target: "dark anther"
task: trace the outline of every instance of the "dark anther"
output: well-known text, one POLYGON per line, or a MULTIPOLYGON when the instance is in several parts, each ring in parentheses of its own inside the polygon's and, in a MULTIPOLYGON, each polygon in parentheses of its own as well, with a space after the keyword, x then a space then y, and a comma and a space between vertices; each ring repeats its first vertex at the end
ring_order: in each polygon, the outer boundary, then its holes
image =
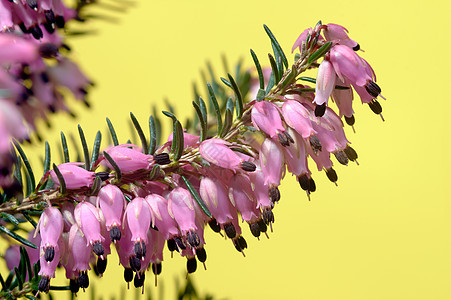
POLYGON ((382 112, 382 108, 379 102, 378 101, 373 99, 369 104, 370 109, 376 114, 380 114, 382 112))
POLYGON ((79 288, 78 280, 76 279, 71 279, 70 282, 70 288, 71 292, 75 294, 76 293, 78 292, 80 287, 79 288))
POLYGON ((108 179, 109 179, 110 175, 109 177, 110 173, 108 172, 107 172, 101 171, 103 172, 99 172, 95 173, 95 176, 99 177, 102 181, 104 181, 108 179))
POLYGON ((360 45, 358 44, 352 48, 355 52, 356 51, 360 50, 360 45))
POLYGON ((314 178, 310 178, 310 181, 309 192, 315 192, 316 190, 316 185, 314 180, 312 179, 314 178))
POLYGON ((299 183, 302 189, 306 191, 309 191, 310 185, 310 178, 306 175, 308 174, 304 174, 297 177, 299 183))
POLYGON ((263 222, 264 220, 265 224, 271 224, 269 223, 274 222, 274 215, 272 211, 273 210, 267 209, 266 208, 263 212, 262 216, 263 218, 263 222))
POLYGON ((44 23, 44 27, 48 33, 52 34, 55 30, 54 26, 52 25, 54 24, 48 23, 44 23))
POLYGON ((27 3, 30 8, 34 10, 37 10, 38 7, 37 0, 27 0, 27 3))
POLYGON ((267 231, 267 226, 263 220, 261 219, 259 220, 258 221, 258 225, 261 233, 262 231, 263 233, 267 231))
POLYGON ((199 237, 195 231, 189 231, 187 234, 187 240, 190 246, 194 248, 199 246, 200 245, 200 241, 199 237))
POLYGON ((322 103, 324 104, 318 105, 315 107, 315 116, 317 117, 321 117, 325 114, 326 108, 326 103, 322 103))
POLYGON ((141 259, 145 257, 146 255, 146 246, 144 242, 145 241, 139 241, 135 243, 134 250, 135 254, 138 259, 141 259))
POLYGON ((355 161, 358 157, 358 156, 356 152, 353 148, 348 145, 347 146, 344 150, 344 152, 347 156, 350 159, 348 160, 355 161))
POLYGON ((127 282, 131 282, 133 279, 133 270, 130 268, 125 268, 124 271, 124 280, 127 282))
MULTIPOLYGON (((79 88, 79 90, 78 88, 79 92, 83 94, 83 95, 87 95, 88 93, 86 89, 84 88, 79 88)), ((89 107, 90 107, 90 103, 86 100, 84 101, 86 106, 89 107)))
POLYGON ((236 234, 236 230, 233 224, 231 223, 227 223, 229 224, 224 224, 224 229, 227 236, 228 237, 232 239, 235 238, 236 234))
POLYGON ((271 187, 269 190, 269 194, 270 200, 274 203, 280 200, 280 192, 278 188, 276 187, 271 187))
POLYGON ((24 24, 25 23, 21 23, 20 22, 19 27, 23 33, 28 33, 30 32, 29 29, 26 28, 24 24))
POLYGON ((44 12, 44 13, 47 23, 51 24, 55 23, 55 16, 52 10, 48 10, 44 12))
POLYGON ((135 274, 134 280, 134 284, 135 288, 138 288, 143 286, 144 284, 145 277, 145 273, 144 272, 135 274))
MULTIPOLYGON (((71 50, 70 46, 64 43, 60 46, 63 48, 67 50, 67 51, 71 51, 71 50)), ((93 85, 92 82, 91 84, 93 85)))
POLYGON ((196 249, 196 255, 199 261, 202 262, 202 263, 206 261, 207 257, 207 256, 206 252, 204 248, 199 248, 201 249, 196 249))
POLYGON ((88 275, 86 271, 83 272, 82 271, 78 279, 79 286, 82 288, 88 288, 89 286, 89 279, 88 275))
POLYGON ((50 246, 45 249, 44 257, 47 262, 49 262, 53 261, 55 253, 54 248, 55 247, 50 246))
POLYGON ((192 273, 196 271, 197 267, 197 262, 195 258, 188 258, 187 263, 187 269, 188 273, 192 273))
POLYGON ((344 116, 346 122, 349 126, 353 126, 355 123, 355 118, 353 114, 351 117, 348 117, 344 116))
POLYGON ((322 146, 320 140, 314 135, 309 138, 310 146, 311 144, 312 149, 315 153, 322 150, 322 146))
POLYGON ((168 153, 161 153, 153 156, 153 158, 156 164, 162 165, 166 165, 171 163, 171 161, 168 153))
POLYGON ((52 58, 56 57, 59 52, 58 48, 55 44, 51 43, 44 43, 39 46, 39 52, 42 58, 52 58))
POLYGON ((246 249, 247 247, 247 243, 243 236, 241 236, 238 238, 238 242, 239 244, 241 249, 246 249))
POLYGON ((366 91, 372 96, 376 98, 381 92, 381 88, 374 82, 373 81, 369 81, 365 86, 366 91))
POLYGON ((289 142, 286 136, 282 133, 278 133, 278 139, 279 143, 283 146, 289 146, 289 142))
POLYGON ((256 165, 254 163, 246 161, 243 161, 241 164, 241 168, 245 171, 250 172, 254 172, 256 169, 256 165))
POLYGON ((46 72, 42 72, 40 75, 41 79, 44 83, 48 83, 50 80, 50 79, 47 73, 46 72))
POLYGON ((168 249, 172 252, 176 250, 177 250, 177 246, 175 241, 174 239, 171 239, 167 240, 167 245, 168 249))
POLYGON ((347 165, 349 161, 347 156, 344 151, 338 151, 335 153, 334 154, 339 163, 341 163, 343 165, 347 165))
POLYGON ((242 250, 239 244, 239 241, 237 240, 233 240, 233 244, 234 244, 235 248, 238 252, 242 252, 240 251, 242 250))
POLYGON ((55 21, 56 26, 59 28, 64 28, 65 24, 65 21, 63 16, 56 16, 55 21))
POLYGON ((258 223, 251 223, 253 224, 249 224, 250 230, 253 235, 253 236, 258 237, 260 236, 260 229, 258 223))
POLYGON ((160 263, 152 263, 151 268, 152 266, 152 270, 155 275, 157 275, 161 274, 162 270, 162 264, 160 263))
POLYGON ((39 26, 34 26, 36 27, 29 28, 29 32, 33 35, 34 38, 38 40, 42 38, 43 37, 43 33, 39 26))
POLYGON ((284 131, 283 133, 286 137, 287 139, 290 143, 294 143, 294 141, 290 134, 288 132, 284 131))
POLYGON ((214 232, 219 233, 221 229, 221 228, 219 224, 220 223, 217 223, 216 219, 213 219, 209 221, 209 225, 214 232))
POLYGON ((330 169, 326 169, 326 174, 328 178, 331 182, 335 182, 339 179, 338 178, 336 171, 332 168, 328 168, 330 169))
POLYGON ((176 243, 178 248, 182 250, 185 250, 186 248, 186 247, 183 241, 180 237, 174 237, 174 239, 176 243))
POLYGON ((101 260, 103 259, 98 258, 96 268, 97 266, 97 271, 99 274, 103 274, 105 272, 107 265, 107 260, 105 256, 105 259, 101 260))
POLYGON ((102 244, 98 241, 93 244, 93 252, 98 256, 100 256, 104 254, 104 248, 102 244))
POLYGON ((131 268, 133 271, 138 272, 141 268, 141 260, 139 259, 135 256, 131 256, 129 260, 131 268))
POLYGON ((110 233, 110 237, 112 242, 119 241, 121 238, 121 232, 118 226, 115 226, 111 228, 110 233))
POLYGON ((43 292, 47 293, 49 291, 50 285, 50 278, 46 276, 42 276, 38 286, 38 290, 41 292, 43 292))

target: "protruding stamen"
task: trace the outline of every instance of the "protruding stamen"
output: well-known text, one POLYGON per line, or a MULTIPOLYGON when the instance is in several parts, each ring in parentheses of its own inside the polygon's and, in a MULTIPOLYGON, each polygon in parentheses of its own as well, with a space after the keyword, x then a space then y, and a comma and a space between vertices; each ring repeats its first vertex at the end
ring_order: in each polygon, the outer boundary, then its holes
POLYGON ((133 279, 133 270, 130 268, 125 268, 124 271, 124 280, 127 282, 131 282, 133 279))
POLYGON ((187 263, 187 270, 189 274, 195 272, 197 268, 197 262, 195 258, 188 258, 187 263))
POLYGON ((168 240, 167 241, 167 246, 169 250, 169 251, 173 252, 173 251, 177 250, 177 245, 175 240, 174 239, 170 239, 168 240))
POLYGON ((330 181, 335 183, 338 179, 338 177, 336 171, 332 168, 330 168, 325 170, 327 176, 330 181))
POLYGON ((231 239, 235 238, 236 234, 236 230, 233 224, 231 223, 229 223, 224 225, 224 229, 226 233, 227 237, 231 238, 231 239))
POLYGON ((265 224, 269 224, 273 222, 274 222, 274 215, 271 209, 268 208, 264 210, 262 214, 263 222, 264 220, 265 224))
POLYGON ((141 260, 139 259, 135 256, 131 256, 129 260, 130 265, 132 270, 136 272, 138 272, 141 268, 141 260))
POLYGON ((279 133, 277 134, 279 143, 283 146, 289 146, 289 141, 286 136, 282 133, 279 133))
POLYGON ((373 99, 372 101, 368 103, 371 110, 376 114, 381 114, 382 110, 382 108, 379 102, 378 101, 373 99))
POLYGON ((196 255, 198 260, 203 263, 206 261, 207 257, 207 256, 206 252, 204 248, 198 248, 200 249, 196 249, 196 255))
POLYGON ((45 249, 44 257, 47 262, 49 262, 53 261, 55 253, 54 247, 50 246, 45 249))
POLYGON ((260 232, 266 233, 267 229, 267 226, 265 222, 261 219, 259 219, 257 223, 259 227, 260 232))
POLYGON ((354 51, 359 51, 360 49, 360 45, 358 44, 352 48, 354 51))
POLYGON ((78 280, 79 286, 84 289, 89 287, 89 279, 88 275, 86 271, 82 272, 81 272, 79 277, 78 280))
POLYGON ((254 172, 256 169, 256 165, 254 163, 247 161, 243 161, 241 164, 241 168, 245 171, 250 172, 254 172))
POLYGON ((341 163, 343 165, 347 165, 349 160, 347 156, 344 151, 339 151, 335 153, 334 154, 339 163, 341 163))
POLYGON ((220 232, 221 228, 219 224, 220 223, 217 223, 216 219, 211 219, 208 223, 210 227, 213 231, 217 233, 220 232))
POLYGON ((143 272, 141 273, 136 273, 134 279, 134 284, 135 288, 138 288, 143 286, 144 284, 145 277, 145 273, 143 272))
POLYGON ((351 117, 348 117, 344 116, 346 122, 349 126, 353 126, 355 123, 355 118, 353 114, 351 117))
POLYGON ((199 237, 195 231, 189 231, 187 235, 187 240, 190 246, 194 248, 198 247, 200 243, 200 241, 199 237))
POLYGON ((58 48, 55 44, 51 43, 44 43, 39 46, 39 52, 41 57, 46 58, 53 58, 57 56, 59 52, 58 48))
POLYGON ((347 145, 347 147, 343 150, 346 155, 349 159, 350 160, 355 162, 358 157, 358 156, 356 152, 351 146, 347 145))
POLYGON ((321 117, 325 114, 326 108, 326 103, 322 103, 324 104, 318 105, 315 107, 315 116, 317 117, 321 117))
POLYGON ((98 258, 96 266, 97 267, 97 271, 99 274, 103 274, 105 272, 107 265, 107 258, 105 257, 104 259, 98 258))
POLYGON ((153 156, 154 162, 160 165, 166 165, 171 163, 171 161, 168 153, 161 153, 153 156))
POLYGON ((180 237, 174 237, 174 239, 178 248, 181 250, 185 250, 186 248, 186 247, 183 241, 180 237))
POLYGON ((309 191, 310 183, 310 178, 306 175, 308 174, 304 174, 297 177, 299 183, 302 189, 306 191, 309 191))
POLYGON ((104 248, 102 244, 98 241, 93 244, 93 252, 98 256, 102 256, 104 253, 104 248))
POLYGON ((317 152, 322 150, 322 146, 320 140, 314 135, 312 135, 309 139, 310 144, 312 148, 313 152, 317 153, 317 152))
POLYGON ((274 203, 279 201, 280 199, 280 192, 278 188, 273 186, 269 190, 269 196, 272 202, 274 203))
POLYGON ((374 82, 373 81, 369 81, 365 86, 366 91, 372 96, 376 98, 381 92, 381 88, 374 82))
POLYGON ((80 287, 77 279, 70 279, 70 286, 69 284, 71 292, 75 294, 78 292, 80 287))
POLYGON ((50 285, 50 278, 46 276, 42 276, 38 286, 38 290, 41 292, 43 292, 47 293, 49 291, 50 285))
POLYGON ((249 224, 250 230, 253 235, 258 238, 260 235, 260 229, 258 223, 251 223, 253 224, 249 224))
POLYGON ((118 226, 113 226, 110 231, 110 237, 112 242, 115 243, 121 239, 121 232, 118 226))

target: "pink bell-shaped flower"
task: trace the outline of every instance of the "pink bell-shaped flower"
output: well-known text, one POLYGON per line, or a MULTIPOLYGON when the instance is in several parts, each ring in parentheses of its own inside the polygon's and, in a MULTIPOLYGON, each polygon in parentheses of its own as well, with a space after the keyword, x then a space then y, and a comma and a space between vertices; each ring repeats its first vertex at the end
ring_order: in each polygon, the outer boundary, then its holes
POLYGON ((87 271, 91 269, 89 265, 91 256, 91 252, 93 249, 92 245, 87 241, 86 237, 79 228, 77 224, 74 224, 71 229, 69 235, 69 243, 68 241, 69 248, 72 254, 73 264, 72 271, 78 272, 78 284, 82 289, 89 287, 89 279, 87 271))
MULTIPOLYGON (((67 189, 76 189, 84 187, 91 187, 94 181, 95 177, 95 173, 86 170, 80 167, 84 163, 64 163, 57 166, 64 179, 67 189)), ((50 173, 51 178, 57 188, 60 184, 58 178, 53 170, 51 170, 50 173)))
POLYGON ((298 132, 305 140, 316 133, 313 129, 310 113, 308 109, 302 104, 297 101, 293 100, 286 100, 282 107, 282 111, 286 124, 298 132))
POLYGON ((235 171, 241 168, 246 171, 251 171, 255 170, 255 166, 253 163, 246 161, 228 147, 229 143, 221 139, 209 139, 202 142, 199 148, 199 152, 204 159, 211 163, 221 167, 235 171))
POLYGON ((38 226, 41 238, 41 253, 44 252, 43 259, 48 263, 53 261, 56 253, 60 251, 58 241, 62 233, 63 229, 63 219, 61 213, 57 208, 53 207, 47 207, 41 215, 38 226))
MULTIPOLYGON (((116 146, 110 148, 106 151, 111 157, 117 165, 122 172, 126 172, 135 171, 141 169, 146 169, 150 167, 152 159, 152 155, 147 155, 136 149, 136 146, 129 144, 124 144, 116 146)), ((105 160, 106 163, 109 168, 113 169, 109 162, 105 160)))
POLYGON ((131 233, 131 240, 134 244, 134 248, 136 257, 138 259, 144 260, 146 256, 146 246, 148 243, 147 233, 150 227, 151 221, 151 214, 150 209, 145 199, 140 197, 136 197, 130 202, 127 205, 124 217, 127 221, 127 223, 131 233))
POLYGON ((168 209, 168 201, 163 197, 157 194, 149 194, 145 199, 150 207, 152 218, 152 225, 157 228, 159 232, 163 235, 164 239, 167 240, 171 238, 180 234, 177 223, 175 221, 170 215, 168 209))
POLYGON ((285 172, 285 164, 283 150, 281 146, 280 146, 271 139, 266 138, 262 144, 260 148, 259 157, 260 157, 261 169, 265 177, 265 183, 271 190, 271 188, 279 186, 282 178, 285 172))
POLYGON ((336 75, 332 63, 325 58, 321 63, 318 69, 316 81, 315 93, 316 93, 313 103, 317 103, 317 107, 315 109, 315 116, 319 117, 323 115, 330 96, 335 86, 335 81, 336 75))
POLYGON ((200 195, 203 200, 207 206, 215 220, 221 225, 231 222, 231 221, 236 213, 231 204, 229 200, 227 190, 224 185, 220 182, 209 177, 203 177, 201 180, 199 189, 200 195))
POLYGON ((252 109, 251 114, 252 123, 256 128, 261 130, 265 133, 272 138, 277 138, 282 145, 286 146, 291 142, 291 137, 287 136, 280 114, 280 108, 274 104, 270 102, 266 101, 261 101, 255 103, 252 109))
POLYGON ((101 234, 101 227, 100 223, 101 221, 99 213, 96 207, 92 204, 86 201, 77 204, 74 213, 75 219, 79 227, 83 234, 86 238, 86 246, 92 245, 94 253, 102 258, 104 253, 104 248, 101 242, 105 239, 101 234))
POLYGON ((357 43, 353 40, 349 38, 348 34, 348 30, 344 27, 340 25, 332 23, 329 23, 323 27, 323 33, 327 41, 338 41, 340 45, 345 45, 351 48, 355 51, 358 51, 360 48, 359 44, 357 43))
POLYGON ((181 187, 177 187, 170 192, 168 196, 168 210, 170 214, 175 220, 179 226, 181 232, 186 238, 189 245, 193 248, 199 246, 200 242, 199 237, 196 232, 197 227, 196 224, 196 215, 194 205, 194 201, 189 191, 181 187))
POLYGON ((109 184, 102 187, 99 192, 97 198, 97 206, 101 211, 105 219, 105 225, 113 242, 120 240, 121 236, 120 228, 122 223, 123 215, 126 204, 125 198, 122 192, 116 185, 109 184))

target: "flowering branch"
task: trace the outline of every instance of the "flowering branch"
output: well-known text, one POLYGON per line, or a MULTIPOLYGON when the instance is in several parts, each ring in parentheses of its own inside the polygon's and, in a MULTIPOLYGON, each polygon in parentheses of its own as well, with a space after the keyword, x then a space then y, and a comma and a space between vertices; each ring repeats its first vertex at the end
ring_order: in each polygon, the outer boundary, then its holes
POLYGON ((368 63, 358 55, 359 45, 348 37, 346 28, 335 24, 322 25, 321 21, 313 28, 309 28, 300 35, 292 49, 300 49, 291 68, 281 47, 268 27, 264 26, 275 52, 268 55, 271 69, 262 69, 256 54, 251 50, 258 77, 251 78, 247 84, 229 74, 221 80, 232 92, 224 92, 216 83, 207 85, 210 103, 210 110, 201 96, 193 102, 197 119, 187 126, 194 134, 186 132, 173 112, 162 112, 173 121, 173 131, 164 144, 157 146, 157 140, 159 119, 156 115, 149 118, 150 140, 146 137, 137 119, 131 113, 131 119, 141 141, 140 147, 131 143, 120 144, 112 124, 107 120, 113 145, 100 152, 102 134, 98 131, 91 154, 80 125, 79 134, 83 146, 84 162, 70 162, 64 134, 62 134, 62 145, 65 162, 50 169, 50 147, 46 143, 45 173, 36 186, 33 172, 19 144, 15 145, 19 152, 14 180, 16 189, 4 190, 5 200, 0 206, 0 214, 14 224, 19 211, 40 233, 29 242, 4 226, 0 226, 1 230, 28 246, 40 245, 37 253, 27 249, 30 260, 39 269, 29 275, 37 284, 36 291, 48 292, 58 263, 65 267, 70 289, 74 293, 89 286, 88 270, 92 252, 98 257, 94 268, 101 274, 105 271, 111 244, 115 245, 122 266, 126 283, 134 280, 135 287, 143 287, 146 271, 151 268, 156 277, 161 271, 164 245, 187 258, 187 273, 196 272, 198 261, 205 265, 206 259, 204 228, 207 223, 216 233, 224 232, 236 249, 244 255, 247 244, 240 227, 238 213, 248 224, 252 235, 257 238, 265 234, 274 221, 273 207, 280 199, 279 186, 287 170, 294 175, 309 198, 317 188, 306 159, 311 156, 319 171, 324 170, 328 178, 335 184, 338 178, 330 156, 334 155, 339 163, 347 165, 349 161, 356 161, 357 155, 344 134, 342 116, 351 127, 355 123, 353 107, 353 88, 375 113, 381 114, 380 106, 376 99, 381 91, 375 80, 374 72, 368 63), (317 79, 299 76, 310 68, 318 68, 317 79), (24 161, 27 192, 22 192, 21 161, 24 161), (338 114, 327 104, 331 96, 338 108, 338 114), (31 213, 42 214, 38 224, 34 223, 31 213), (316 82, 315 89, 299 82, 316 82))

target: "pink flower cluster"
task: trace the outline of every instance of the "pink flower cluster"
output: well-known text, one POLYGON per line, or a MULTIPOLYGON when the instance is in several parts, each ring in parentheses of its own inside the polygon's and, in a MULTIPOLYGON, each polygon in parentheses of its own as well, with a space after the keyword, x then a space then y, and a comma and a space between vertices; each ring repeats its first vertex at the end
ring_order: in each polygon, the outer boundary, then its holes
POLYGON ((311 42, 312 38, 307 41, 307 37, 313 37, 318 35, 320 41, 328 41, 332 42, 332 46, 329 52, 325 55, 324 60, 320 63, 316 79, 315 98, 313 102, 316 104, 315 111, 315 116, 323 116, 326 107, 331 96, 339 108, 339 115, 344 117, 346 121, 349 125, 353 125, 355 121, 352 107, 353 97, 352 87, 361 98, 362 103, 368 103, 373 112, 380 115, 382 111, 381 104, 376 100, 378 96, 382 97, 380 87, 375 83, 376 76, 372 68, 367 61, 358 55, 356 51, 360 50, 360 45, 348 37, 347 29, 340 25, 330 23, 330 24, 319 26, 305 30, 298 38, 293 46, 292 51, 298 48, 302 52, 302 45, 311 42), (322 31, 324 37, 320 35, 322 31), (337 90, 336 86, 340 86, 337 90))
POLYGON ((6 187, 12 184, 12 179, 8 175, 14 162, 10 153, 10 139, 16 139, 20 141, 28 139, 30 131, 36 131, 36 119, 47 119, 47 114, 62 111, 70 112, 64 101, 65 90, 69 91, 78 99, 84 101, 87 93, 87 88, 91 83, 74 62, 60 53, 61 48, 67 47, 55 28, 64 26, 65 21, 75 16, 75 11, 66 8, 61 0, 40 1, 20 0, 16 1, 0 0, 0 55, 0 174, 0 186, 6 187))
POLYGON ((88 271, 91 263, 96 264, 97 273, 103 274, 112 242, 116 248, 120 263, 124 268, 124 279, 128 282, 133 280, 136 287, 144 286, 145 271, 151 268, 156 276, 161 272, 164 245, 187 259, 187 270, 189 274, 196 270, 198 261, 205 265, 206 258, 204 229, 207 224, 215 231, 226 236, 237 250, 244 254, 247 244, 240 225, 246 222, 252 235, 257 238, 265 234, 274 221, 273 208, 280 198, 279 186, 287 171, 293 174, 309 198, 316 188, 309 165, 309 157, 314 161, 319 171, 324 170, 329 180, 335 183, 338 178, 331 159, 332 153, 338 162, 344 165, 357 160, 357 154, 346 137, 340 117, 344 115, 349 124, 352 116, 352 86, 363 99, 371 97, 371 104, 380 93, 380 88, 374 83, 375 75, 367 63, 353 52, 359 48, 355 42, 349 39, 344 28, 333 23, 305 31, 294 45, 303 51, 314 35, 318 36, 318 48, 327 41, 334 42, 318 69, 316 94, 310 92, 309 88, 294 82, 281 94, 273 94, 262 101, 253 100, 246 104, 246 110, 237 126, 242 126, 224 139, 215 136, 202 141, 199 136, 185 133, 183 154, 177 162, 171 151, 173 136, 152 155, 143 153, 137 145, 125 144, 107 148, 92 169, 102 166, 107 171, 100 172, 84 169, 82 163, 64 163, 47 174, 56 187, 64 185, 67 191, 59 208, 50 205, 43 213, 39 222, 41 276, 39 291, 47 291, 58 264, 64 266, 73 293, 89 285, 88 271), (341 113, 336 113, 327 104, 331 94, 341 113), (342 88, 349 82, 349 89, 337 89, 336 84, 340 79, 342 88), (318 34, 323 29, 324 37, 318 34))

